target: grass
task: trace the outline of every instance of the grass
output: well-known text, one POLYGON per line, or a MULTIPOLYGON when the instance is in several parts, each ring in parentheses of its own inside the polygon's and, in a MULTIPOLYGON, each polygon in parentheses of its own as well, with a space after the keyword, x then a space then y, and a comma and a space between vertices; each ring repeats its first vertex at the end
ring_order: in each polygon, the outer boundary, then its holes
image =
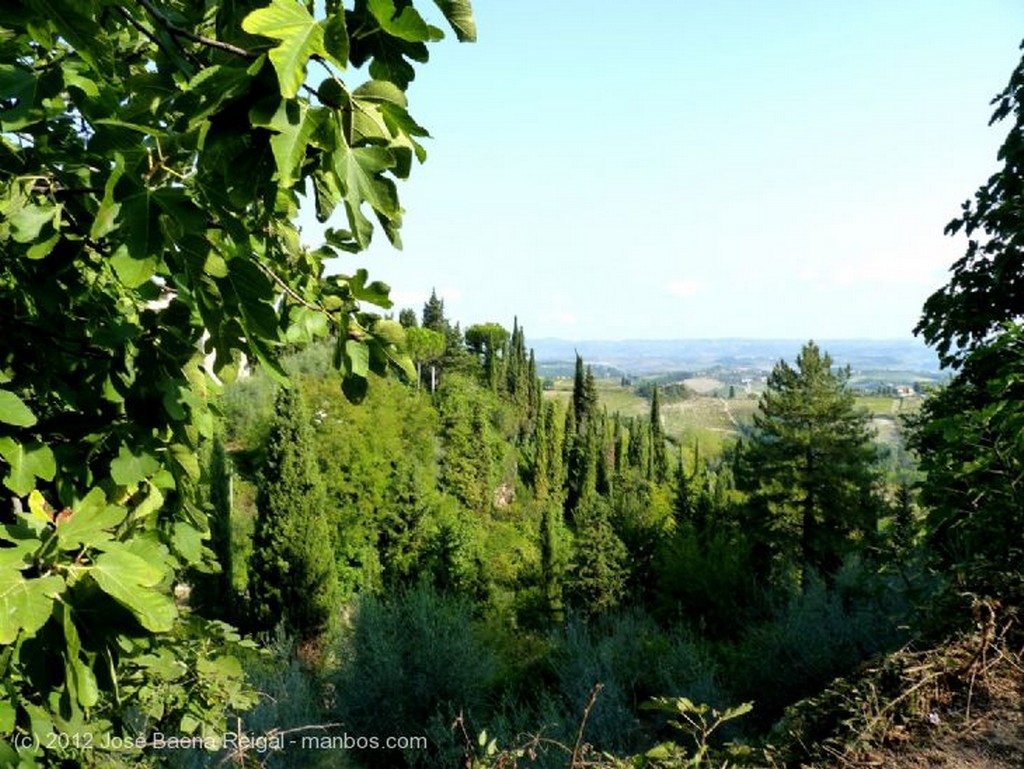
POLYGON ((867 409, 872 416, 879 417, 890 417, 901 414, 913 413, 919 410, 922 400, 920 396, 913 396, 902 398, 880 395, 872 395, 868 396, 857 396, 856 401, 857 406, 867 409))

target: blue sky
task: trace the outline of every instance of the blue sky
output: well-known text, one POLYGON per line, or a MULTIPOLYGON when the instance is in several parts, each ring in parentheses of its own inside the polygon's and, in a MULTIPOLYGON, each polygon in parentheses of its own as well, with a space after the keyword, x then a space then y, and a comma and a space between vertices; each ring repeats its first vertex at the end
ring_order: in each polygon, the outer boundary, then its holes
MULTIPOLYGON (((1018 0, 854 1, 657 0, 635 5, 596 0, 476 0, 479 43, 459 46, 452 37, 437 46, 410 89, 410 111, 432 134, 428 158, 399 189, 406 215, 403 252, 394 252, 379 232, 370 252, 342 260, 340 272, 362 266, 391 285, 395 305, 420 308, 434 286, 445 300, 447 315, 465 324, 520 319, 529 339, 552 336, 570 339, 687 338, 909 338, 924 299, 941 284, 964 244, 941 233, 965 199, 997 168, 996 153, 1007 127, 988 127, 989 101, 1005 84, 1020 55, 1024 7, 1018 0)), ((302 218, 307 238, 316 239, 312 216, 302 218)))

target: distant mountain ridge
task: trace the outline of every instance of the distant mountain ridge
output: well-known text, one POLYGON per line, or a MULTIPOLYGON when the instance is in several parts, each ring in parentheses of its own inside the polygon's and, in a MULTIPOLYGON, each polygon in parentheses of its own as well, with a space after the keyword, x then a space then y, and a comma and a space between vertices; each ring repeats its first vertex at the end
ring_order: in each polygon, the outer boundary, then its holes
MULTIPOLYGON (((543 338, 530 341, 539 364, 555 364, 573 360, 577 351, 588 364, 617 369, 625 373, 643 375, 675 370, 703 371, 715 368, 769 370, 781 359, 793 361, 807 340, 733 338, 729 339, 625 340, 569 340, 553 338, 543 338)), ((918 339, 823 339, 814 341, 831 355, 837 366, 849 366, 855 371, 889 371, 916 372, 938 376, 940 369, 936 354, 918 339)))

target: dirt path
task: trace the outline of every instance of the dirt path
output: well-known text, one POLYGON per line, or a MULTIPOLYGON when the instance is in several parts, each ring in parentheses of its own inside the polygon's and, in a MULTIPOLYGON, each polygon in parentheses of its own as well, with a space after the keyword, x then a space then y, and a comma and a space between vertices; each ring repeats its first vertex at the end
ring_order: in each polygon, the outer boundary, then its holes
POLYGON ((726 415, 736 430, 740 430, 740 425, 732 413, 729 407, 728 401, 724 398, 718 398, 722 405, 726 415))

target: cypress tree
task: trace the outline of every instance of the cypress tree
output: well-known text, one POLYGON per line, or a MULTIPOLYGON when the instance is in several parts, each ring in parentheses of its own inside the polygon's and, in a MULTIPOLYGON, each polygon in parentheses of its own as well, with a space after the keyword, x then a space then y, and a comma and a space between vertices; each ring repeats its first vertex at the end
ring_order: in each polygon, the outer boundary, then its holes
POLYGON ((315 637, 325 629, 339 601, 339 588, 331 533, 326 515, 326 499, 317 464, 311 420, 299 390, 293 387, 280 389, 275 404, 275 417, 272 424, 257 489, 257 515, 250 572, 250 590, 255 624, 259 629, 269 630, 279 621, 283 621, 286 629, 304 639, 315 637))
POLYGON ((666 443, 660 416, 660 399, 658 387, 655 383, 652 393, 650 418, 651 430, 653 479, 659 483, 664 483, 668 476, 668 460, 666 443))
POLYGON ((677 529, 687 524, 693 524, 695 510, 690 478, 686 474, 683 458, 682 449, 680 449, 675 478, 675 486, 673 500, 673 512, 677 529))
POLYGON ((565 468, 563 451, 564 435, 560 432, 555 403, 549 402, 544 405, 544 409, 547 413, 545 420, 547 425, 547 446, 549 477, 549 493, 560 501, 564 489, 565 479, 565 468))
POLYGON ((615 475, 623 471, 623 462, 626 452, 626 436, 623 430, 623 422, 622 417, 618 416, 618 412, 615 413, 611 430, 611 449, 612 453, 611 468, 615 475))
POLYGON ((542 406, 542 388, 537 372, 534 350, 531 347, 529 355, 527 367, 528 399, 528 421, 530 425, 534 425, 539 417, 542 406))
POLYGON ((538 417, 534 439, 533 483, 535 498, 539 501, 544 502, 550 497, 550 458, 548 445, 549 435, 548 417, 549 413, 547 409, 542 409, 538 417))
POLYGON ((569 569, 566 588, 574 607, 585 615, 594 616, 616 608, 625 594, 629 572, 629 554, 627 548, 616 534, 609 518, 609 512, 604 501, 596 501, 580 508, 573 554, 569 569))
POLYGON ((572 410, 574 413, 574 423, 575 427, 574 432, 582 432, 582 425, 585 420, 585 402, 584 404, 585 374, 584 365, 581 356, 576 354, 574 379, 572 395, 572 410))
POLYGON ((564 621, 564 608, 562 598, 561 576, 558 564, 557 532, 559 525, 556 503, 548 502, 544 504, 541 522, 540 537, 542 577, 542 587, 546 609, 552 623, 559 624, 564 621))

